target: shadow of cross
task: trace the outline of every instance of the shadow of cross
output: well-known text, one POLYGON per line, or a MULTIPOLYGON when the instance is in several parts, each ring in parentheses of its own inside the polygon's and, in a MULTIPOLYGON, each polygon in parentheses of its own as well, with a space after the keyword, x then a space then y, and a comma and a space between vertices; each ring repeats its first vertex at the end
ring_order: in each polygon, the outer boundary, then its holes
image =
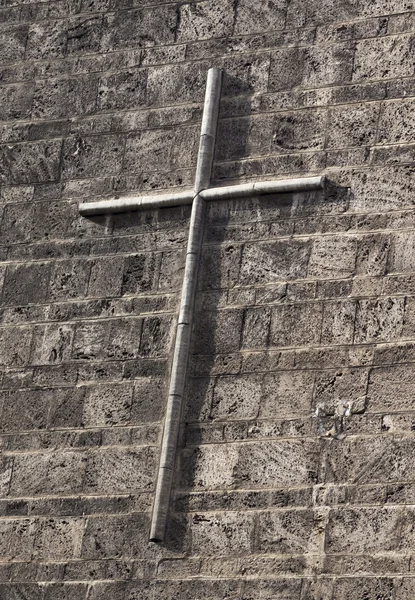
POLYGON ((222 71, 213 67, 208 74, 194 189, 173 194, 137 197, 129 197, 81 204, 79 208, 81 215, 86 216, 121 213, 131 211, 185 205, 192 205, 184 276, 171 373, 154 503, 150 535, 150 541, 163 542, 165 534, 176 456, 186 378, 198 275, 204 228, 206 202, 246 197, 256 197, 260 195, 304 191, 320 189, 324 186, 324 176, 283 180, 252 182, 240 185, 214 188, 210 186, 222 83, 222 71))

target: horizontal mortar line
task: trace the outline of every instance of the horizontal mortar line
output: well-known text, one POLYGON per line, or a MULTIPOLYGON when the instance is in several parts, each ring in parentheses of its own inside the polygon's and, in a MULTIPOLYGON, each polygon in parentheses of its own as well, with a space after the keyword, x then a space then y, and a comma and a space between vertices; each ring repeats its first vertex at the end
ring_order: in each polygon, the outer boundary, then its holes
POLYGON ((407 507, 414 510, 414 505, 409 503, 405 504, 387 504, 380 502, 377 504, 360 504, 349 501, 342 503, 315 503, 311 504, 297 505, 289 504, 285 506, 265 505, 254 508, 252 507, 241 506, 232 508, 212 509, 207 508, 193 509, 182 511, 173 511, 175 515, 187 515, 191 516, 196 514, 207 513, 214 515, 218 515, 230 513, 245 514, 271 513, 304 512, 310 512, 317 513, 328 508, 330 511, 337 512, 343 511, 345 512, 367 510, 377 512, 379 509, 383 511, 390 509, 390 512, 402 511, 402 507, 407 507))
MULTIPOLYGON (((210 442, 200 442, 196 444, 189 444, 182 448, 183 451, 190 449, 199 449, 208 446, 220 446, 232 444, 251 444, 268 442, 273 443, 284 443, 288 442, 292 443, 302 441, 307 442, 325 440, 332 441, 334 438, 325 434, 312 433, 304 435, 290 436, 287 435, 279 437, 249 437, 244 439, 240 438, 235 439, 221 440, 210 442)), ((411 431, 399 432, 383 432, 379 430, 379 432, 369 433, 346 433, 346 438, 350 440, 379 438, 380 437, 389 440, 397 438, 407 438, 411 435, 411 431)))
POLYGON ((95 454, 102 452, 107 452, 110 450, 123 450, 127 449, 132 451, 146 449, 159 449, 159 442, 151 442, 146 444, 144 443, 137 444, 131 443, 127 445, 113 444, 114 445, 80 446, 64 446, 60 447, 56 445, 48 448, 29 449, 18 451, 4 449, 3 454, 11 457, 13 456, 51 454, 61 450, 63 454, 73 453, 78 454, 82 453, 95 454))
MULTIPOLYGON (((45 494, 37 496, 14 496, 10 495, 2 499, 13 503, 23 501, 32 501, 55 500, 65 500, 74 498, 73 494, 66 494, 62 492, 58 494, 45 494)), ((87 500, 91 498, 103 499, 122 496, 128 498, 133 495, 147 495, 154 494, 154 489, 147 490, 135 488, 127 492, 116 492, 111 496, 103 494, 99 496, 95 493, 91 492, 91 493, 82 492, 79 496, 74 497, 80 500, 87 500)), ((140 514, 149 512, 147 511, 137 510, 135 511, 131 511, 131 514, 139 513, 140 514)))

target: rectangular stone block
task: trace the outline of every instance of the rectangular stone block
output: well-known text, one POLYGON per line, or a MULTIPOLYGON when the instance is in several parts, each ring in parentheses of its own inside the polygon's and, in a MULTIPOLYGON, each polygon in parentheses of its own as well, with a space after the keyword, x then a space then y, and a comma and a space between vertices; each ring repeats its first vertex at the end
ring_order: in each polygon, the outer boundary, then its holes
POLYGON ((204 39, 225 37, 231 35, 233 31, 234 17, 234 8, 232 0, 224 0, 221 6, 207 3, 199 3, 182 5, 179 10, 178 18, 177 39, 180 43, 187 42, 198 41, 204 39))
POLYGON ((352 238, 335 236, 337 237, 326 237, 315 240, 312 247, 308 268, 308 276, 315 278, 346 278, 352 276, 355 270, 357 247, 356 239, 352 238))
POLYGON ((279 306, 273 309, 271 320, 270 337, 270 345, 275 347, 294 346, 306 346, 319 344, 321 335, 322 305, 317 303, 303 303, 305 304, 279 306))
POLYGON ((119 448, 91 453, 88 459, 85 475, 84 490, 88 493, 130 493, 140 491, 152 491, 155 485, 157 466, 157 449, 150 447, 143 447, 135 450, 119 449, 119 448))
POLYGON ((398 232, 392 236, 388 262, 388 273, 406 273, 415 271, 415 233, 410 231, 411 232, 398 232))
POLYGON ((108 175, 117 175, 121 170, 125 144, 125 140, 122 136, 112 135, 90 137, 66 138, 63 145, 62 166, 62 176, 64 179, 83 178, 97 176, 104 172, 108 175))
POLYGON ((85 524, 85 520, 81 518, 57 519, 42 520, 35 542, 33 555, 39 560, 64 560, 72 559, 79 556, 85 524))
POLYGON ((334 510, 330 512, 328 525, 326 531, 326 543, 330 553, 360 554, 386 552, 396 550, 399 544, 398 524, 402 519, 402 510, 394 508, 364 508, 360 507, 338 510, 334 510))
POLYGON ((130 109, 145 106, 146 93, 147 72, 144 70, 132 70, 108 75, 100 78, 98 86, 98 110, 130 109))
POLYGON ((342 302, 327 302, 324 304, 322 325, 321 344, 324 345, 349 344, 353 342, 356 307, 356 302, 344 301, 342 302))
POLYGON ((33 96, 33 84, 16 84, 14 85, 5 86, 0 89, 0 120, 5 121, 17 119, 25 119, 30 118, 32 108, 33 96))
POLYGON ((258 416, 261 394, 261 379, 254 376, 235 376, 233 377, 222 377, 217 379, 214 389, 210 418, 215 420, 224 421, 243 419, 252 419, 258 416))
POLYGON ((326 126, 327 112, 323 110, 308 110, 288 113, 281 113, 276 115, 274 120, 273 129, 271 152, 276 153, 285 153, 309 150, 321 150, 324 146, 326 131, 326 126))
POLYGON ((28 35, 28 25, 18 25, 2 28, 0 35, 0 53, 1 63, 4 64, 16 62, 24 58, 25 51, 28 35))
POLYGON ((51 276, 49 287, 49 297, 52 301, 61 300, 65 300, 85 297, 86 295, 91 267, 91 263, 84 260, 59 261, 55 263, 51 276))
POLYGON ((317 514, 315 515, 312 510, 302 510, 290 511, 284 510, 284 511, 260 513, 257 518, 257 522, 255 540, 255 551, 262 553, 289 554, 318 553, 322 543, 322 532, 317 525, 317 514))
POLYGON ((386 102, 383 109, 379 125, 378 142, 384 144, 394 144, 413 141, 413 133, 415 125, 414 116, 414 105, 415 103, 413 99, 401 99, 387 102, 386 102))
POLYGON ((240 274, 240 284, 245 285, 250 285, 274 283, 281 281, 302 278, 306 276, 308 262, 310 254, 311 246, 309 241, 290 240, 270 243, 254 244, 248 244, 244 246, 242 253, 242 260, 240 274))
POLYGON ((285 24, 286 8, 287 3, 283 0, 279 0, 271 5, 264 0, 254 5, 247 0, 242 0, 238 2, 234 30, 234 34, 240 35, 249 34, 271 30, 274 31, 279 29, 283 29, 285 24))
POLYGON ((403 323, 405 305, 404 298, 388 298, 376 300, 359 300, 357 304, 354 343, 382 342, 387 342, 399 339, 401 335, 403 323))
POLYGON ((159 270, 160 270, 162 255, 154 253, 144 253, 131 256, 125 258, 121 291, 121 295, 132 294, 139 294, 144 292, 155 291, 158 285, 159 270))
POLYGON ((272 307, 263 307, 261 308, 257 308, 247 309, 244 313, 243 325, 242 346, 243 349, 267 348, 269 341, 269 333, 272 307))
POLYGON ((247 118, 229 119, 219 121, 217 137, 217 142, 215 158, 219 161, 232 160, 259 155, 265 155, 270 153, 271 143, 269 132, 273 125, 275 118, 271 115, 264 116, 255 116, 247 118))
POLYGON ((259 415, 262 418, 280 419, 286 417, 300 416, 306 414, 311 414, 311 406, 314 382, 314 377, 313 373, 308 372, 288 371, 287 372, 272 374, 265 374, 263 377, 262 400, 259 415))
POLYGON ((86 427, 111 426, 126 425, 130 420, 130 414, 132 403, 133 386, 128 385, 100 385, 91 389, 87 389, 84 402, 83 413, 83 422, 86 427))
POLYGON ((379 234, 381 235, 375 235, 365 236, 357 241, 357 250, 356 275, 382 276, 385 274, 387 267, 391 244, 391 238, 387 235, 379 234))
POLYGON ((339 370, 335 371, 328 371, 316 374, 313 396, 313 402, 315 411, 317 416, 338 415, 349 413, 360 413, 364 411, 366 407, 366 395, 368 376, 368 371, 364 369, 339 370))
POLYGON ((125 557, 134 558, 142 557, 148 546, 148 535, 149 525, 148 516, 142 513, 136 513, 128 515, 109 515, 93 516, 88 519, 82 544, 81 558, 86 559, 104 559, 125 557))
POLYGON ((198 313, 195 323, 195 331, 193 339, 193 352, 196 354, 204 354, 231 353, 239 350, 242 327, 242 320, 243 312, 240 308, 230 310, 221 310, 216 312, 210 312, 198 313))
POLYGON ((39 183, 58 180, 59 175, 61 148, 62 144, 61 140, 45 140, 47 141, 29 142, 22 144, 16 144, 4 146, 0 146, 0 183, 11 184, 39 183))
POLYGON ((254 525, 253 514, 233 513, 224 513, 205 513, 192 515, 190 522, 190 533, 193 552, 198 555, 239 555, 252 551, 252 540, 254 525))
POLYGON ((372 79, 381 79, 386 71, 388 78, 393 78, 404 77, 412 74, 411 55, 411 46, 414 38, 410 35, 402 35, 400 36, 391 38, 387 37, 361 41, 356 44, 356 50, 353 75, 353 81, 366 81, 372 79))
POLYGON ((9 496, 14 497, 27 497, 44 495, 75 494, 82 490, 86 463, 86 456, 83 452, 69 451, 60 451, 56 453, 45 452, 30 454, 19 454, 14 457, 14 470, 11 482, 9 496))
POLYGON ((389 412, 411 411, 415 409, 415 404, 413 398, 413 364, 406 365, 396 365, 388 367, 372 369, 369 380, 368 391, 368 411, 373 412, 389 412))
POLYGON ((33 23, 29 28, 27 41, 26 58, 33 59, 43 59, 62 58, 66 55, 67 41, 67 32, 66 28, 67 22, 64 20, 51 20, 38 23, 33 23))
POLYGON ((377 125, 380 109, 380 105, 373 103, 368 104, 349 105, 331 109, 329 115, 329 129, 327 139, 327 148, 339 148, 359 146, 371 145, 375 142, 377 125))
POLYGON ((143 9, 125 10, 119 10, 114 13, 108 13, 105 18, 104 25, 104 34, 102 38, 101 51, 108 52, 124 49, 154 46, 171 44, 175 42, 175 33, 177 26, 177 20, 178 16, 174 6, 154 6, 143 9))
POLYGON ((363 484, 381 483, 385 484, 395 481, 411 481, 411 464, 415 451, 412 439, 397 439, 393 442, 386 437, 371 437, 344 440, 341 444, 331 444, 328 459, 326 482, 351 482, 363 484))
POLYGON ((88 286, 88 297, 112 297, 121 295, 122 276, 124 264, 124 259, 121 257, 116 257, 112 256, 108 258, 104 257, 96 260, 91 263, 91 269, 88 286))

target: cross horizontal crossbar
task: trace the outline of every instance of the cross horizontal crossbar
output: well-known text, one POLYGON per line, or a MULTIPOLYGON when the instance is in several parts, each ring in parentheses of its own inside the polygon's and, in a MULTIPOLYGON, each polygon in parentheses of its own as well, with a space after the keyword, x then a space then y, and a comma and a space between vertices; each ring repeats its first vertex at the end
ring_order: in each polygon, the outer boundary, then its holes
MULTIPOLYGON (((269 194, 296 192, 320 189, 324 186, 324 176, 266 181, 230 186, 205 189, 198 194, 205 201, 228 200, 238 198, 269 194)), ((94 216, 106 214, 114 214, 133 211, 159 209, 157 208, 191 205, 195 196, 194 190, 186 190, 180 193, 137 197, 125 197, 117 199, 110 199, 97 202, 80 203, 79 209, 81 216, 94 216)))

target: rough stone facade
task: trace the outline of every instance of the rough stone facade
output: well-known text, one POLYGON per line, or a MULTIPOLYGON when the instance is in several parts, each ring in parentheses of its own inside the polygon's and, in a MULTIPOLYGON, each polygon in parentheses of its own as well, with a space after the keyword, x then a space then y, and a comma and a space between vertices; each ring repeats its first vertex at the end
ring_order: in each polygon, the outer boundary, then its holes
POLYGON ((192 3, 157 0, 0 0, 0 396, 1 418, 0 525, 0 596, 2 600, 407 600, 415 598, 415 404, 415 211, 415 3, 411 0, 206 0, 192 3), (186 409, 167 543, 148 543, 174 326, 183 271, 189 207, 84 220, 78 213, 78 202, 125 194, 192 187, 206 74, 211 65, 226 69, 215 169, 215 184, 326 173, 330 181, 325 191, 210 204, 209 208, 186 409))

